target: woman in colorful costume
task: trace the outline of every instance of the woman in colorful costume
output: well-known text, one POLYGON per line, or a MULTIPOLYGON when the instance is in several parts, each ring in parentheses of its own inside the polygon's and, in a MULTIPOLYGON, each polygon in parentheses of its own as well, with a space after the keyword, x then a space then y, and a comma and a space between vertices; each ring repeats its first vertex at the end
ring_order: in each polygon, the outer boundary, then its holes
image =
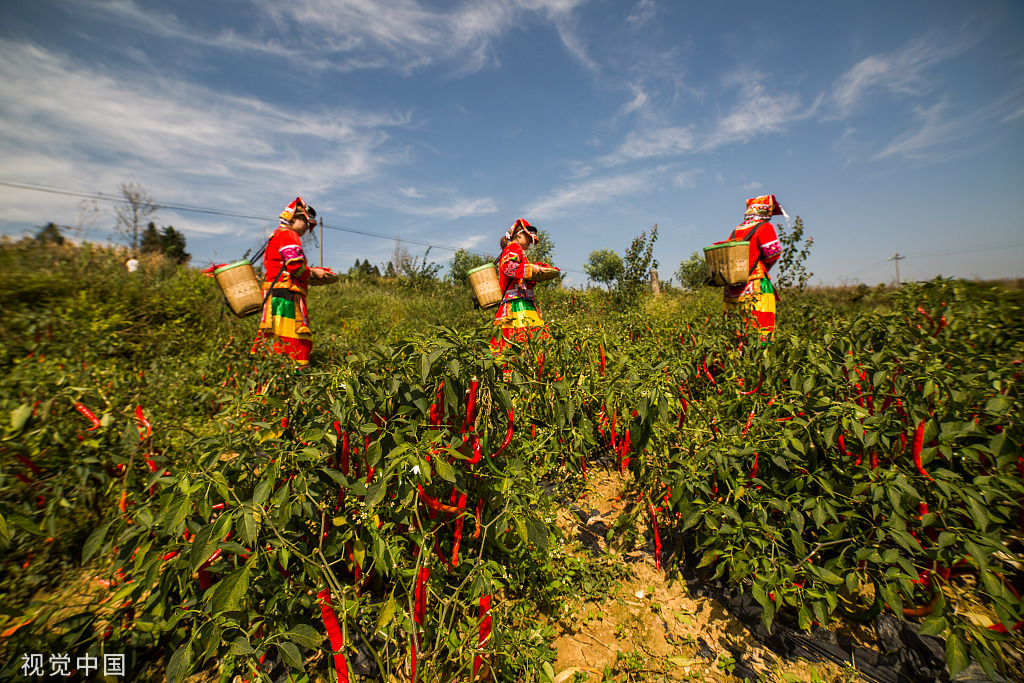
POLYGON ((726 314, 739 310, 761 330, 761 341, 770 341, 774 332, 777 295, 767 273, 781 255, 781 245, 771 219, 775 214, 788 217, 777 202, 773 194, 748 199, 744 221, 730 235, 729 240, 749 240, 748 270, 749 274, 747 282, 724 288, 724 310, 726 314))
POLYGON ((504 294, 495 314, 494 325, 501 330, 501 337, 493 336, 491 344, 496 351, 501 349, 506 341, 524 343, 530 340, 534 329, 544 329, 544 323, 534 301, 533 265, 527 259, 525 251, 539 240, 537 229, 524 219, 519 218, 510 228, 500 242, 502 251, 498 264, 499 287, 504 294))
POLYGON ((264 258, 266 280, 263 286, 265 301, 259 328, 260 338, 272 342, 272 351, 291 357, 300 366, 308 366, 312 345, 312 337, 306 304, 308 282, 311 276, 323 276, 327 271, 309 266, 301 244, 301 237, 316 226, 316 211, 298 197, 280 215, 280 224, 268 242, 264 258))

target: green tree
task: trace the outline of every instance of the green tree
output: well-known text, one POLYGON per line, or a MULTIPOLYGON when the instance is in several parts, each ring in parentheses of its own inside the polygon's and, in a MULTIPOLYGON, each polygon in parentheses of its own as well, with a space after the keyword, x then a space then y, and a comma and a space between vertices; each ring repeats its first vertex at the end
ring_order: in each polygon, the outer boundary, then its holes
POLYGON ((63 228, 52 222, 48 222, 45 226, 40 227, 34 238, 40 245, 50 244, 57 245, 61 245, 65 242, 65 238, 61 232, 63 228))
POLYGON ((186 239, 183 233, 174 229, 173 226, 165 226, 160 237, 161 251, 164 256, 180 264, 185 264, 190 260, 191 255, 185 251, 186 243, 186 239))
POLYGON ((582 268, 593 281, 605 284, 610 292, 613 284, 621 277, 624 268, 622 259, 614 250, 603 248, 591 252, 587 261, 582 268))
POLYGON ((776 265, 777 269, 774 281, 781 288, 794 288, 799 291, 804 290, 813 273, 806 270, 805 264, 813 244, 813 237, 808 237, 804 242, 804 232, 805 228, 801 218, 797 215, 793 228, 788 231, 778 225, 777 232, 782 249, 782 253, 776 265))
POLYGON ((473 253, 460 248, 454 254, 448 265, 448 269, 447 280, 453 284, 460 286, 464 286, 468 285, 468 278, 467 271, 477 267, 485 265, 494 261, 494 257, 490 255, 473 253))
POLYGON ((707 271, 704 257, 694 250, 689 259, 681 262, 679 268, 675 273, 681 288, 694 291, 700 288, 707 278, 707 271))
POLYGON ((623 268, 616 287, 616 295, 620 303, 628 303, 640 295, 648 287, 650 270, 658 267, 658 261, 653 258, 653 248, 658 236, 658 227, 656 223, 651 230, 649 240, 646 231, 634 238, 623 259, 623 268))
POLYGON ((139 250, 142 253, 158 253, 162 251, 161 238, 160 232, 153 221, 150 221, 140 237, 139 250))
POLYGON ((138 249, 140 253, 159 253, 181 265, 190 261, 191 255, 185 251, 186 239, 184 235, 169 225, 159 230, 151 220, 140 236, 138 249))

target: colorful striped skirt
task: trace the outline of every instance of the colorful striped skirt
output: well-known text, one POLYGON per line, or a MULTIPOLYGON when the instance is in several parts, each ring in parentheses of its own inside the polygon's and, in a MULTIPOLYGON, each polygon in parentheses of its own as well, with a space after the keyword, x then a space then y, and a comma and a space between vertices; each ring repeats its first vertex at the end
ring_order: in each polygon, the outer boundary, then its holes
POLYGON ((264 306, 259 328, 260 332, 253 349, 254 353, 260 340, 272 344, 271 348, 273 352, 291 357, 298 365, 303 366, 308 364, 312 347, 312 338, 306 306, 306 295, 295 291, 283 289, 273 289, 264 306))
POLYGON ((498 306, 494 321, 494 326, 500 328, 501 336, 494 335, 491 341, 491 347, 496 351, 500 350, 507 340, 522 344, 528 342, 537 334, 546 337, 547 333, 543 320, 533 301, 525 299, 513 299, 498 306))
POLYGON ((767 278, 760 278, 749 281, 745 286, 733 288, 727 287, 724 292, 724 313, 740 312, 747 321, 747 325, 754 326, 760 329, 762 341, 769 341, 773 335, 775 328, 776 307, 777 295, 771 281, 767 278))

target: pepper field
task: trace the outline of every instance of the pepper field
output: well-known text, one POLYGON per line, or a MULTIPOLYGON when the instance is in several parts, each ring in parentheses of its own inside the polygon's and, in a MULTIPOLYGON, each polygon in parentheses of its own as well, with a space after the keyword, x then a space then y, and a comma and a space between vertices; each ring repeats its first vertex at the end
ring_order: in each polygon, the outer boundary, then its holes
MULTIPOLYGON (((257 321, 231 317, 212 278, 151 260, 129 276, 117 254, 94 246, 41 248, 26 240, 0 250, 0 543, 5 547, 0 579, 0 678, 23 680, 26 653, 125 654, 125 674, 108 680, 269 680, 267 661, 297 681, 560 681, 552 640, 589 594, 615 583, 619 570, 589 553, 554 523, 559 511, 609 469, 627 476, 628 506, 609 531, 627 550, 651 538, 659 569, 670 577, 690 562, 701 577, 753 595, 766 626, 782 622, 812 632, 847 622, 867 624, 885 610, 941 639, 952 675, 976 662, 990 676, 1019 677, 1024 604, 1024 467, 1021 378, 1024 355, 1024 296, 991 286, 943 279, 891 289, 783 294, 775 343, 764 347, 734 319, 722 319, 716 290, 645 297, 627 311, 615 310, 604 292, 548 289, 539 296, 551 336, 498 359, 491 356, 487 315, 470 309, 467 291, 436 283, 415 290, 394 282, 344 282, 310 291, 309 306, 316 337, 312 368, 300 375, 278 359, 249 356, 257 321)), ((624 661, 602 673, 606 680, 737 680, 722 666, 717 679, 666 668, 649 678, 624 661)))

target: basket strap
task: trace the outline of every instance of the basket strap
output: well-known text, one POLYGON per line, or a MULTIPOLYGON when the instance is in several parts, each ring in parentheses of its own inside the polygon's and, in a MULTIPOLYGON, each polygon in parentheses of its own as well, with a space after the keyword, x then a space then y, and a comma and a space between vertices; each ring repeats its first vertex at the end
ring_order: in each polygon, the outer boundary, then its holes
MULTIPOLYGON (((755 226, 749 235, 745 236, 747 241, 752 241, 760 227, 761 227, 770 221, 762 221, 755 226)), ((761 259, 760 249, 758 251, 758 255, 755 259, 748 273, 748 279, 751 274, 752 275, 761 259)), ((736 229, 734 229, 730 235, 727 241, 734 240, 736 237, 736 229)))

